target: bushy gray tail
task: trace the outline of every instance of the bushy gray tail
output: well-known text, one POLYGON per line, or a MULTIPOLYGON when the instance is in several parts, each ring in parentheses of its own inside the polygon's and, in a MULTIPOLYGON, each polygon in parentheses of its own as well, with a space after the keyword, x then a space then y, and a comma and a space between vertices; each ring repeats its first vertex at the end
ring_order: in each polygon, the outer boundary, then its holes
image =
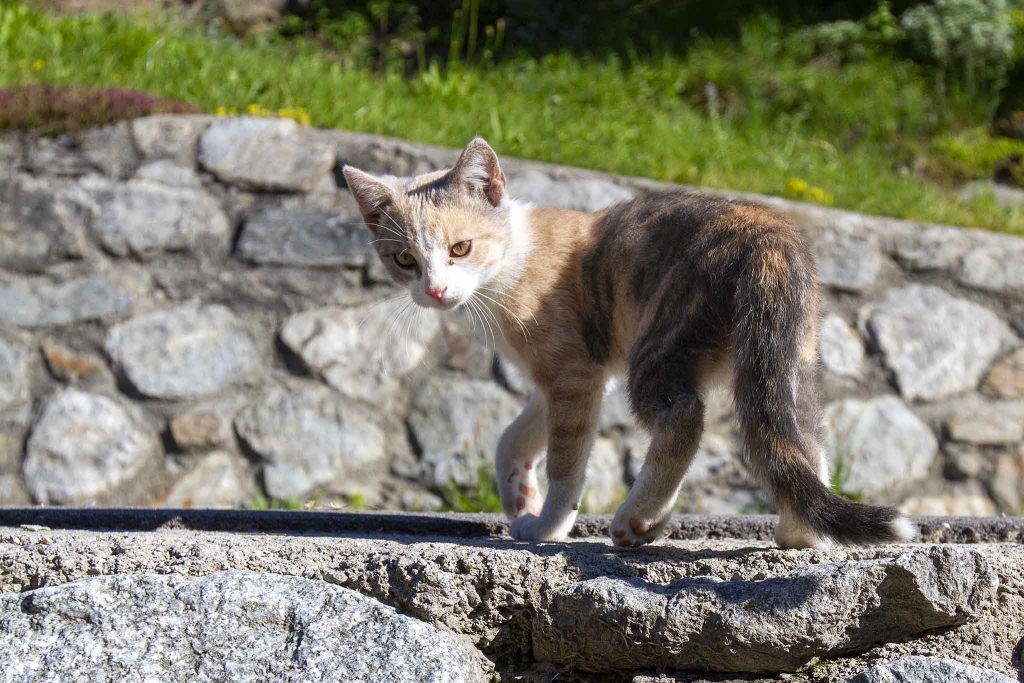
POLYGON ((866 544, 906 540, 915 533, 913 525, 894 508, 859 504, 839 496, 820 480, 813 463, 818 456, 816 435, 802 433, 798 413, 799 377, 816 373, 801 373, 801 364, 817 363, 802 353, 807 335, 815 335, 817 296, 812 263, 798 244, 782 241, 755 251, 746 260, 736 291, 735 399, 749 463, 774 503, 820 536, 841 544, 866 544))

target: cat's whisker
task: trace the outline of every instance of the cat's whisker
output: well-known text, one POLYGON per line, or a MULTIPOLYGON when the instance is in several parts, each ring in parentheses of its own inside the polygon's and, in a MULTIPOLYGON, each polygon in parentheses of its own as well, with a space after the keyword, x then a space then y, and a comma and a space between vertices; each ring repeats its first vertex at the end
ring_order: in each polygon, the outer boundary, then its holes
POLYGON ((487 316, 488 310, 475 298, 475 293, 469 300, 477 310, 481 319, 486 326, 486 328, 491 340, 491 345, 492 353, 496 348, 496 338, 490 321, 487 316))
POLYGON ((493 303, 499 306, 508 314, 509 318, 517 324, 521 330, 525 338, 529 339, 529 333, 526 327, 520 319, 515 314, 515 313, 504 304, 481 292, 477 291, 476 294, 493 303))
POLYGON ((382 375, 388 378, 390 370, 389 366, 385 361, 385 354, 391 350, 391 338, 395 330, 398 323, 407 311, 409 307, 413 305, 413 301, 410 299, 401 305, 391 319, 384 337, 384 343, 381 348, 380 352, 382 375))
POLYGON ((360 330, 374 313, 374 309, 379 306, 387 304, 395 304, 406 297, 406 292, 392 297, 375 302, 369 305, 369 309, 366 314, 357 324, 357 329, 360 330))
POLYGON ((530 317, 535 324, 537 322, 535 313, 518 298, 506 290, 500 290, 482 285, 477 288, 492 293, 496 296, 503 297, 507 300, 523 309, 529 311, 530 317))
MULTIPOLYGON (((490 319, 494 324, 497 329, 499 334, 501 334, 504 338, 503 329, 499 321, 493 311, 484 303, 478 300, 478 304, 479 303, 483 311, 490 319)), ((493 332, 492 335, 493 338, 493 332)))

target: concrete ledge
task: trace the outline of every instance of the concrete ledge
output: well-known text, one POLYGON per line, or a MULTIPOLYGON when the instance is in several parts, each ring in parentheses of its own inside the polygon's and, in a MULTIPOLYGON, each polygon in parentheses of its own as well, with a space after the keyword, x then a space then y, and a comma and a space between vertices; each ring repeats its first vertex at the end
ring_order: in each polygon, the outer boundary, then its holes
MULTIPOLYGON (((434 535, 460 538, 483 537, 499 538, 508 536, 508 525, 503 515, 482 513, 336 512, 169 509, 135 508, 0 508, 0 526, 38 525, 58 529, 75 529, 101 531, 147 531, 176 528, 197 531, 226 531, 257 533, 306 533, 434 535)), ((1024 517, 929 517, 914 517, 921 532, 921 543, 1024 543, 1024 517)), ((771 541, 777 519, 776 515, 675 515, 668 528, 668 538, 674 540, 731 539, 771 541)), ((575 538, 606 537, 611 515, 580 515, 572 533, 575 538)))
MULTIPOLYGON (((844 681, 869 669, 925 653, 939 667, 954 661, 1017 678, 1024 619, 1024 521, 1019 518, 922 518, 925 543, 818 551, 782 551, 769 542, 774 517, 678 516, 670 539, 636 550, 615 549, 606 539, 607 516, 586 516, 567 543, 526 544, 508 539, 503 519, 494 515, 120 509, 0 508, 0 586, 16 637, 21 652, 36 652, 33 639, 50 638, 71 653, 94 642, 118 644, 126 658, 149 665, 144 646, 103 629, 127 622, 105 595, 153 595, 152 610, 175 615, 171 628, 188 634, 209 610, 201 586, 257 586, 285 610, 299 609, 320 591, 351 590, 457 638, 480 654, 485 677, 513 680, 639 680, 664 673, 662 680, 694 680, 686 671, 708 672, 714 681, 752 680, 844 681), (79 625, 75 604, 87 599, 90 618, 79 625), (313 582, 296 589, 293 577, 313 582), (82 628, 91 633, 83 646, 82 628)), ((278 624, 248 619, 232 645, 229 619, 224 648, 215 655, 231 662, 245 638, 277 638, 281 645, 320 631, 315 620, 298 624, 289 618, 278 624)), ((240 601, 240 615, 252 612, 243 589, 218 589, 210 599, 240 601)), ((131 619, 143 617, 149 601, 134 601, 131 619)), ((330 653, 336 645, 327 634, 317 650, 330 653)), ((173 672, 160 670, 164 680, 178 681, 173 672)), ((310 672, 295 668, 289 675, 308 676, 310 672)))

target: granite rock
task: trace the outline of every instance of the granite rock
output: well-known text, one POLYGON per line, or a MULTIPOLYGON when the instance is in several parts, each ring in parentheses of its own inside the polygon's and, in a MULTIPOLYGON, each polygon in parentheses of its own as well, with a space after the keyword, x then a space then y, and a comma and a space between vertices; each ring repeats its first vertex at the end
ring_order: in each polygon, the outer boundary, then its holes
POLYGON ((264 265, 282 265, 306 267, 325 267, 332 266, 363 267, 373 251, 370 247, 371 235, 362 224, 362 219, 356 214, 333 215, 319 212, 271 210, 256 215, 247 220, 237 246, 237 255, 247 262, 264 265))
POLYGON ((385 468, 388 453, 386 436, 369 414, 334 392, 322 387, 308 387, 292 393, 277 389, 270 391, 240 413, 235 420, 235 428, 240 438, 263 460, 263 480, 268 493, 277 498, 303 498, 322 488, 344 492, 361 470, 385 468))
POLYGON ((1016 343, 1016 337, 1005 322, 985 307, 950 295, 937 287, 926 285, 909 285, 898 289, 890 290, 881 302, 867 311, 866 327, 883 353, 885 363, 893 372, 902 395, 909 400, 935 400, 975 388, 988 366, 1004 349, 1016 343))
POLYGON ((218 119, 207 128, 200 139, 199 160, 202 166, 226 183, 259 190, 290 192, 309 192, 332 170, 335 161, 334 152, 329 147, 316 145, 312 139, 306 137, 298 124, 291 120, 250 118, 218 119))
POLYGON ((174 187, 146 180, 132 180, 125 183, 116 183, 90 175, 82 181, 82 186, 91 196, 95 204, 95 214, 92 219, 92 231, 106 250, 117 257, 130 255, 147 259, 162 251, 227 251, 231 228, 227 217, 214 198, 204 191, 188 188, 174 187))
POLYGON ((131 482, 147 468, 157 463, 160 453, 157 437, 135 414, 117 400, 68 387, 47 400, 27 442, 24 469, 25 482, 33 498, 39 503, 80 505, 96 501, 131 482))
POLYGON ((506 392, 490 382, 443 377, 432 377, 414 394, 408 422, 419 449, 423 480, 430 485, 440 488, 452 483, 462 486, 476 486, 481 468, 489 468, 501 433, 519 413, 519 402, 506 392))
POLYGON ((91 680, 189 682, 230 680, 246 683, 265 681, 372 681, 387 683, 412 680, 436 683, 482 683, 487 680, 482 656, 464 640, 402 614, 356 592, 309 579, 248 571, 229 571, 195 579, 153 574, 137 574, 98 577, 64 585, 0 596, 0 619, 5 625, 0 652, 0 667, 16 680, 54 680, 74 670, 91 680))
POLYGON ((106 341, 106 351, 124 376, 139 393, 150 397, 168 399, 188 398, 213 393, 246 378, 259 364, 258 353, 247 333, 229 309, 219 305, 200 306, 197 302, 190 302, 177 307, 140 316, 109 328, 106 341))
POLYGON ((375 403, 388 399, 400 391, 402 380, 425 364, 430 354, 433 341, 441 331, 441 325, 436 312, 418 308, 399 308, 400 304, 393 302, 376 303, 354 308, 322 308, 295 314, 285 321, 281 331, 281 340, 312 372, 320 376, 330 385, 348 396, 375 403))
POLYGON ((826 452, 837 471, 841 489, 850 494, 880 492, 892 487, 925 478, 937 456, 938 444, 934 434, 898 397, 884 396, 865 401, 854 399, 844 399, 828 405, 824 411, 826 452))

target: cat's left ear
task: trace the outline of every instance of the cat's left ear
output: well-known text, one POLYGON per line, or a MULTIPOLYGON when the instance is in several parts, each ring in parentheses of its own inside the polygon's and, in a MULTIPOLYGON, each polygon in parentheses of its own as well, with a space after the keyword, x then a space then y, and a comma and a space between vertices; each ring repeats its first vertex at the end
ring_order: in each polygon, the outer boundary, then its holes
POLYGON ((365 222, 372 232, 377 232, 377 227, 382 221, 381 215, 394 200, 394 196, 390 187, 381 180, 352 166, 344 165, 343 172, 347 185, 357 202, 365 222))
POLYGON ((483 138, 476 137, 467 144, 451 171, 451 177, 469 191, 484 197, 493 206, 498 206, 505 195, 506 179, 500 168, 498 158, 495 152, 483 138))

